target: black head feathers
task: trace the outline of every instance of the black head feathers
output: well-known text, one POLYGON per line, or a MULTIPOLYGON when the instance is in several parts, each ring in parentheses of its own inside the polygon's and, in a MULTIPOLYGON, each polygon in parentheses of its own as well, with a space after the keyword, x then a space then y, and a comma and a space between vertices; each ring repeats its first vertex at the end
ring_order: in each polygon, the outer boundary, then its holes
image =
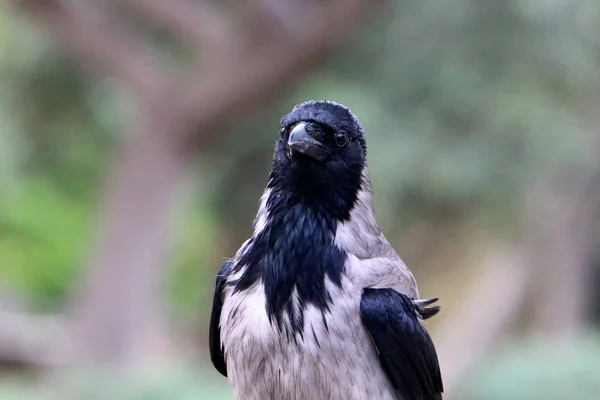
POLYGON ((363 150, 363 156, 366 156, 366 143, 362 127, 358 119, 346 106, 332 101, 322 100, 318 101, 312 100, 296 105, 291 112, 283 117, 280 122, 280 130, 283 141, 289 139, 289 133, 295 125, 301 122, 305 122, 317 124, 324 132, 334 135, 341 133, 348 134, 348 141, 356 141, 363 150))
POLYGON ((347 220, 354 205, 363 180, 363 171, 366 165, 366 143, 361 125, 356 117, 345 106, 329 101, 309 101, 294 107, 291 112, 281 119, 280 128, 281 138, 276 142, 273 166, 270 178, 269 187, 284 195, 292 203, 299 202, 318 211, 330 218, 341 221, 347 220))

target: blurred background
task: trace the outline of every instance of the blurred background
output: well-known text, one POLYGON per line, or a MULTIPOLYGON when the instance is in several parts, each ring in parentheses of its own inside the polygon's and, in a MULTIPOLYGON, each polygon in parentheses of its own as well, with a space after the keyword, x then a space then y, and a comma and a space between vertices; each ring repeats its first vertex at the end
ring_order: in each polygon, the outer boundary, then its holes
POLYGON ((418 278, 422 297, 440 297, 441 313, 427 322, 439 354, 448 399, 599 399, 600 386, 600 2, 589 0, 440 0, 303 2, 262 0, 214 2, 131 0, 120 2, 14 0, 0 5, 0 398, 4 400, 39 399, 231 399, 227 383, 210 365, 207 345, 209 316, 216 272, 248 236, 268 174, 280 119, 294 104, 311 99, 328 99, 348 105, 366 128, 378 220, 384 233, 418 278))

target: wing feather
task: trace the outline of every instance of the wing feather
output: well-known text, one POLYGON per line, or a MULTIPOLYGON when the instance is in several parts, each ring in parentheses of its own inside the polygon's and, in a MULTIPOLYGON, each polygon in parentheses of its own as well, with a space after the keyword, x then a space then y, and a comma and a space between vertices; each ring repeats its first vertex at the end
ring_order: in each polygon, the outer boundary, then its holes
POLYGON ((363 291, 360 307, 360 313, 363 324, 370 334, 377 349, 382 366, 394 386, 400 393, 405 400, 442 400, 443 387, 436 350, 430 337, 417 315, 417 306, 409 297, 391 289, 372 289, 368 288, 363 291))
POLYGON ((227 277, 233 269, 234 264, 232 260, 228 260, 223 266, 217 275, 209 329, 209 344, 211 359, 214 366, 223 376, 227 377, 227 368, 224 354, 224 350, 221 344, 220 329, 220 318, 223 305, 223 289, 224 289, 227 277))

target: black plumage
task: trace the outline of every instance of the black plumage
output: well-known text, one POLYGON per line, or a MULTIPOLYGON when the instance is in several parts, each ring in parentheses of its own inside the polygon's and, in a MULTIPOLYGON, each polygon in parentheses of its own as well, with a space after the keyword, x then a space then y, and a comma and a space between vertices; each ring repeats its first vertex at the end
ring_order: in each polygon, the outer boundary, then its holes
POLYGON ((402 395, 405 400, 441 400, 443 389, 441 374, 435 349, 431 338, 419 320, 416 307, 411 298, 392 289, 374 289, 366 288, 363 292, 360 308, 361 320, 370 334, 378 351, 379 357, 383 367, 394 386, 402 395))
POLYGON ((222 292, 225 286, 227 277, 233 268, 233 262, 229 259, 222 267, 217 276, 212 309, 209 327, 209 348, 212 362, 218 372, 227 378, 227 371, 223 348, 222 349, 219 321, 223 305, 223 301, 222 292))

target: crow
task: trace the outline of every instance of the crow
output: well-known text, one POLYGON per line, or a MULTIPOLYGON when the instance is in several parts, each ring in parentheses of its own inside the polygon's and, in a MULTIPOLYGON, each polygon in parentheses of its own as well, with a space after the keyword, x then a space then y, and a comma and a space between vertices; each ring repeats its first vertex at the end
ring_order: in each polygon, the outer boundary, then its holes
POLYGON ((223 266, 217 276, 209 332, 209 344, 213 366, 228 379, 236 400, 442 400, 443 386, 436 351, 422 321, 438 313, 437 298, 420 300, 415 278, 384 236, 375 220, 370 176, 366 164, 366 141, 360 122, 346 106, 330 101, 308 101, 294 107, 280 122, 280 137, 276 142, 271 172, 253 225, 254 233, 223 266))

